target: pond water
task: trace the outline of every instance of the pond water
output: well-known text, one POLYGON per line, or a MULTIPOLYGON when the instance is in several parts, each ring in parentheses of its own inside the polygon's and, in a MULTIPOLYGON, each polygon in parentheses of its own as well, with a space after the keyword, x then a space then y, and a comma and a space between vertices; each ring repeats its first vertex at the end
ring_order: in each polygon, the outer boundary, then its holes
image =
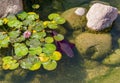
MULTIPOLYGON (((59 60, 57 69, 53 70, 54 71, 49 71, 42 69, 41 69, 37 71, 29 71, 21 69, 20 69, 13 71, 5 71, 1 70, 0 73, 0 83, 114 83, 120 83, 120 77, 119 72, 120 74, 120 69, 119 65, 115 66, 107 66, 100 63, 102 62, 96 61, 87 61, 83 59, 77 50, 76 47, 73 48, 75 55, 73 58, 67 57, 69 56, 63 55, 62 61, 61 59, 60 62, 59 60)), ((113 6, 118 8, 120 11, 120 0, 96 0, 93 2, 93 0, 61 0, 62 3, 63 3, 62 8, 64 8, 59 10, 59 8, 58 6, 58 9, 54 6, 54 9, 49 10, 50 6, 47 5, 51 4, 51 2, 49 2, 53 0, 44 0, 48 3, 45 3, 42 5, 41 6, 45 5, 46 6, 46 10, 45 8, 41 9, 42 10, 40 11, 45 12, 43 13, 40 12, 43 17, 42 19, 48 15, 48 13, 56 11, 58 11, 56 10, 63 11, 73 7, 80 6, 88 8, 91 4, 98 1, 99 2, 103 1, 106 3, 104 4, 109 4, 113 6)), ((120 38, 120 15, 119 15, 116 21, 113 25, 112 28, 113 28, 110 33, 111 33, 112 37, 113 45, 113 50, 119 47, 117 41, 118 38, 120 38)), ((28 10, 26 9, 28 12, 29 10, 28 8, 28 10)), ((27 3, 28 0, 26 0, 27 3)), ((30 0, 33 1, 35 0, 30 0)))

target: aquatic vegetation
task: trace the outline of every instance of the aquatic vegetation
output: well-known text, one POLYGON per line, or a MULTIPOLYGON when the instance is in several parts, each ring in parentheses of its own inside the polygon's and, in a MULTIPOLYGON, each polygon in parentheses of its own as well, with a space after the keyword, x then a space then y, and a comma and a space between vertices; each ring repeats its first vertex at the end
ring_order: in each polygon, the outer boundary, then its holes
MULTIPOLYGON (((22 11, 24 12, 19 13, 16 15, 10 15, 5 18, 0 19, 0 25, 2 30, 0 33, 0 48, 10 48, 10 52, 11 51, 8 55, 2 55, 4 56, 2 59, 3 63, 2 64, 2 68, 6 70, 8 69, 11 70, 17 69, 19 67, 30 70, 39 70, 42 65, 44 69, 49 70, 54 70, 57 66, 57 61, 59 61, 62 57, 62 55, 60 51, 58 51, 56 44, 56 42, 59 42, 63 40, 64 38, 65 37, 61 34, 57 33, 57 35, 53 35, 52 32, 56 29, 57 29, 59 24, 61 24, 65 23, 65 19, 59 16, 61 15, 54 13, 53 13, 48 16, 48 19, 50 20, 44 21, 43 21, 39 19, 39 15, 34 12, 27 12, 29 13, 22 11)), ((36 8, 36 5, 35 6, 36 8)))

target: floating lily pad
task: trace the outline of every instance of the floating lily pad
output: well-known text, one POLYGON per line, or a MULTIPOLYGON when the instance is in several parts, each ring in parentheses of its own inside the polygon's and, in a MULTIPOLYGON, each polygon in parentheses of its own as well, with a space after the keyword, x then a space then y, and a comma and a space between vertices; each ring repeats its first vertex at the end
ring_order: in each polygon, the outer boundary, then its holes
POLYGON ((12 38, 16 38, 20 35, 20 31, 16 30, 18 31, 12 31, 8 33, 11 39, 12 38))
POLYGON ((65 19, 61 17, 57 17, 53 19, 57 24, 64 24, 65 23, 65 19))
POLYGON ((21 22, 18 20, 9 20, 11 21, 7 21, 9 22, 7 23, 9 27, 13 27, 18 28, 22 27, 22 22, 21 22))
POLYGON ((0 26, 4 25, 3 24, 3 20, 0 19, 0 26))
POLYGON ((3 61, 2 68, 6 70, 8 69, 13 70, 19 67, 19 63, 16 62, 18 61, 12 58, 14 57, 8 56, 5 57, 1 60, 3 61))
POLYGON ((29 70, 33 70, 32 71, 40 69, 41 65, 41 64, 42 63, 38 62, 34 64, 33 63, 32 67, 29 68, 29 70))
POLYGON ((57 65, 57 62, 53 60, 45 63, 43 63, 43 68, 50 71, 51 70, 52 70, 56 69, 57 65))
POLYGON ((55 18, 61 16, 59 14, 53 13, 51 14, 47 17, 51 20, 53 20, 55 18))
POLYGON ((46 36, 46 32, 42 31, 44 32, 34 33, 33 32, 32 38, 39 39, 40 39, 46 36))
POLYGON ((54 39, 57 41, 61 41, 65 38, 64 37, 62 34, 58 34, 54 36, 54 39))
POLYGON ((45 40, 46 43, 53 43, 54 40, 53 37, 46 37, 45 40))
POLYGON ((51 54, 52 53, 56 50, 56 46, 53 44, 45 44, 45 46, 43 48, 43 52, 47 54, 51 54))
POLYGON ((14 47, 15 53, 16 56, 21 57, 26 56, 28 52, 28 49, 25 44, 21 43, 23 44, 19 43, 15 43, 14 47))
POLYGON ((40 39, 31 38, 31 39, 26 41, 26 45, 32 47, 36 47, 41 46, 41 44, 39 40, 40 39))
POLYGON ((49 57, 53 60, 59 61, 57 60, 60 60, 62 58, 62 54, 58 51, 54 51, 53 53, 54 54, 49 57))
POLYGON ((41 53, 39 56, 40 61, 42 62, 46 62, 50 59, 45 53, 41 53))
POLYGON ((41 6, 38 4, 33 4, 32 7, 33 9, 37 9, 41 6))
POLYGON ((58 28, 58 25, 55 23, 49 23, 48 26, 50 29, 54 29, 58 28))
POLYGON ((32 55, 38 55, 42 52, 42 48, 40 46, 38 47, 33 47, 29 48, 29 54, 32 55))
POLYGON ((25 18, 29 15, 27 13, 23 11, 24 12, 22 12, 18 14, 17 15, 18 18, 22 20, 27 19, 25 18))

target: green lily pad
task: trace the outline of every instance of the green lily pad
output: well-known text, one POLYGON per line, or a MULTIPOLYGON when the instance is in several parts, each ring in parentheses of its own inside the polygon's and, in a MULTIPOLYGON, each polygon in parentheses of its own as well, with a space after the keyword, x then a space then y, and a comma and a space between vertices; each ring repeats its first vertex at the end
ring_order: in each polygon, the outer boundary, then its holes
POLYGON ((53 60, 51 61, 47 61, 49 62, 41 63, 43 64, 43 68, 50 71, 51 70, 52 70, 56 69, 57 65, 57 62, 53 60))
POLYGON ((8 23, 7 23, 9 27, 13 27, 18 28, 22 27, 22 25, 23 23, 18 20, 9 20, 8 23))
POLYGON ((48 16, 49 20, 53 20, 55 18, 60 16, 60 15, 56 13, 53 13, 48 16))
POLYGON ((53 19, 57 24, 64 24, 65 23, 65 19, 61 17, 57 17, 53 19))
POLYGON ((43 48, 43 52, 50 55, 51 54, 56 50, 56 46, 53 44, 45 44, 45 46, 43 48))
POLYGON ((3 24, 3 20, 1 18, 0 20, 0 26, 4 25, 3 24))
POLYGON ((23 21, 23 25, 28 26, 31 24, 32 24, 33 21, 28 19, 27 19, 23 21))
POLYGON ((32 67, 29 68, 29 70, 33 70, 32 71, 40 69, 41 65, 41 62, 38 62, 34 64, 33 63, 32 67))
POLYGON ((28 14, 28 15, 26 19, 29 20, 34 20, 39 19, 39 14, 38 16, 35 12, 34 14, 28 14))
POLYGON ((54 41, 53 37, 46 37, 45 40, 46 43, 53 43, 54 41))
POLYGON ((9 37, 7 37, 2 40, 0 40, 0 46, 3 47, 8 47, 9 43, 10 42, 9 37))
POLYGON ((2 68, 6 70, 8 69, 13 70, 19 67, 19 62, 18 64, 16 59, 15 61, 13 58, 14 57, 8 56, 5 57, 1 60, 3 61, 2 68))
POLYGON ((29 54, 32 55, 37 55, 35 54, 39 55, 42 51, 42 49, 39 45, 39 47, 33 47, 29 48, 29 54))
POLYGON ((33 9, 37 9, 41 6, 38 4, 33 4, 32 7, 33 9))
POLYGON ((9 69, 12 70, 13 70, 19 67, 19 63, 13 63, 11 64, 9 69))
POLYGON ((54 39, 57 41, 61 41, 65 38, 64 37, 62 34, 58 34, 54 36, 54 39))
POLYGON ((7 37, 9 36, 6 34, 2 34, 4 33, 0 32, 0 40, 2 40, 7 37))
POLYGON ((26 56, 28 52, 28 49, 25 44, 21 43, 15 43, 14 47, 15 53, 16 56, 21 57, 26 56))
POLYGON ((41 64, 41 63, 38 57, 36 56, 30 56, 25 59, 21 61, 20 65, 23 69, 36 70, 39 68, 40 68, 41 64))
POLYGON ((20 31, 18 30, 16 31, 12 31, 8 33, 9 37, 12 38, 16 38, 20 35, 20 31))
POLYGON ((53 60, 56 60, 57 61, 61 59, 62 58, 62 54, 58 51, 54 51, 52 55, 49 57, 53 60))
POLYGON ((55 23, 48 23, 48 28, 53 29, 59 28, 57 27, 59 26, 55 23))
POLYGON ((36 27, 35 25, 34 30, 39 31, 40 31, 44 30, 45 26, 44 26, 42 21, 38 22, 36 22, 36 27))
POLYGON ((18 18, 22 20, 27 19, 25 18, 29 15, 27 13, 23 11, 24 12, 22 12, 18 14, 17 15, 18 18))
POLYGON ((41 44, 39 40, 40 39, 31 38, 31 39, 26 41, 26 45, 32 47, 36 47, 41 46, 41 44))
POLYGON ((40 39, 45 37, 46 36, 46 32, 42 31, 43 32, 33 33, 34 34, 30 37, 37 39, 40 39))
POLYGON ((20 66, 24 69, 29 69, 32 65, 32 63, 24 61, 21 61, 20 66))
POLYGON ((16 16, 14 15, 8 15, 7 18, 9 21, 12 20, 17 20, 16 16))
POLYGON ((2 60, 4 62, 5 62, 9 61, 13 59, 11 56, 5 56, 7 57, 3 57, 2 60))

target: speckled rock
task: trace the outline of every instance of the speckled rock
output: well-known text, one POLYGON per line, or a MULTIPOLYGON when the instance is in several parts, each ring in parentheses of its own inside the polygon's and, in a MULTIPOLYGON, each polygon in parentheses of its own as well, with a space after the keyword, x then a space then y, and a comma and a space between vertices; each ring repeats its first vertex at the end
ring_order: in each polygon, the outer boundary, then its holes
POLYGON ((22 0, 0 0, 0 17, 4 17, 8 15, 9 14, 15 14, 24 9, 23 8, 22 0))
POLYGON ((88 12, 86 16, 88 21, 87 23, 87 27, 93 30, 99 31, 104 29, 110 27, 115 19, 116 19, 118 15, 118 11, 117 8, 110 6, 99 3, 96 3, 92 5, 88 12))
POLYGON ((63 12, 61 16, 65 18, 67 22, 65 25, 65 27, 66 27, 70 29, 75 29, 73 30, 80 29, 82 31, 85 26, 86 26, 86 21, 87 23, 85 15, 86 13, 86 9, 81 7, 76 7, 74 8, 69 9, 64 12, 63 12))
POLYGON ((102 61, 103 64, 112 65, 119 65, 120 63, 120 49, 116 49, 115 51, 102 61))
POLYGON ((83 57, 90 59, 95 59, 95 60, 105 57, 106 53, 108 53, 111 49, 112 42, 111 39, 112 39, 110 34, 99 34, 87 33, 83 33, 79 35, 75 38, 75 44, 78 50, 81 54, 83 57))
MULTIPOLYGON (((120 67, 114 67, 116 68, 112 68, 108 71, 107 72, 105 75, 99 76, 95 78, 94 78, 88 82, 86 83, 120 83, 120 67)), ((99 68, 99 70, 100 70, 100 69, 99 68)), ((102 69, 101 68, 101 70, 102 70, 102 69)))

